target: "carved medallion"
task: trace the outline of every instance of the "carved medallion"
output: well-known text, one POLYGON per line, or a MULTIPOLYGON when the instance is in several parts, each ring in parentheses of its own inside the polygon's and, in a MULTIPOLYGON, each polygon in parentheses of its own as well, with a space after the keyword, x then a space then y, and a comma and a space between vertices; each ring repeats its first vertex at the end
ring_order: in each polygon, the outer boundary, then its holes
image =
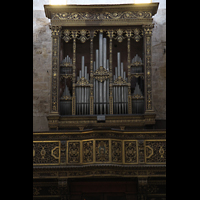
POLYGON ((68 163, 79 163, 80 161, 80 142, 68 142, 68 163))
POLYGON ((97 140, 96 143, 96 147, 95 151, 96 155, 96 162, 108 162, 109 160, 109 141, 107 140, 97 140))

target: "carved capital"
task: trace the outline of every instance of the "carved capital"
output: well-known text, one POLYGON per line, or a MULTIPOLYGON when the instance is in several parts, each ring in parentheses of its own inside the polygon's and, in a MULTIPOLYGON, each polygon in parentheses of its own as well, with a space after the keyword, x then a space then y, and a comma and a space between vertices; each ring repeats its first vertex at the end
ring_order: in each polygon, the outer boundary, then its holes
POLYGON ((109 30, 108 29, 107 34, 109 38, 113 38, 114 36, 114 30, 109 30))
POLYGON ((142 26, 144 31, 143 32, 144 35, 152 35, 152 29, 154 28, 154 24, 150 24, 148 25, 144 25, 142 26))
POLYGON ((61 31, 62 27, 63 26, 55 26, 49 25, 49 29, 50 28, 52 32, 52 36, 60 36, 61 31))

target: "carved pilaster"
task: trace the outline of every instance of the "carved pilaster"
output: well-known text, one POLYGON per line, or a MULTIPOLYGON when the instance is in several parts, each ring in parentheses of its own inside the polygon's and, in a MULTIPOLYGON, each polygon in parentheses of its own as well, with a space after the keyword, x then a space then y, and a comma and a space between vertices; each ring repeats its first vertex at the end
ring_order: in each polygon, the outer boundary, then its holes
POLYGON ((144 59, 145 83, 145 113, 154 113, 152 99, 152 74, 151 59, 152 59, 151 55, 152 50, 151 49, 151 42, 152 30, 154 26, 155 25, 152 24, 148 25, 143 25, 144 44, 144 59))
MULTIPOLYGON (((131 63, 130 54, 130 49, 131 51, 130 47, 131 48, 130 44, 130 40, 132 33, 131 35, 131 30, 127 30, 126 32, 127 40, 127 53, 128 69, 128 83, 132 82, 131 81, 131 70, 130 61, 131 63)), ((128 88, 128 114, 132 114, 132 105, 131 90, 131 85, 129 85, 128 88)))
POLYGON ((109 93, 110 95, 109 99, 110 103, 109 101, 110 107, 110 114, 113 114, 113 96, 112 91, 113 93, 112 80, 112 76, 113 78, 112 73, 112 40, 114 36, 114 32, 113 30, 109 30, 108 32, 107 30, 107 34, 110 40, 109 41, 109 54, 110 52, 109 60, 110 64, 109 62, 110 71, 110 75, 109 79, 110 79, 109 93))
POLYGON ((73 71, 72 86, 72 115, 75 115, 76 111, 76 104, 75 89, 75 84, 76 72, 75 74, 76 68, 76 40, 78 33, 78 31, 76 30, 72 30, 71 33, 72 33, 73 43, 73 71))
POLYGON ((66 163, 66 141, 61 141, 60 152, 61 156, 60 154, 60 163, 61 165, 65 165, 66 163))
MULTIPOLYGON (((94 33, 95 31, 94 30, 90 32, 90 83, 93 83, 93 43, 94 33)), ((94 107, 93 103, 94 99, 93 94, 93 84, 91 84, 90 91, 90 115, 91 115, 95 114, 93 112, 93 105, 94 107)))
POLYGON ((69 198, 68 199, 69 194, 69 190, 68 179, 58 179, 58 187, 60 194, 61 200, 68 200, 69 198))
POLYGON ((142 177, 138 178, 138 200, 147 200, 147 188, 148 186, 147 181, 147 177, 142 177))
POLYGON ((51 92, 51 96, 50 115, 59 115, 59 98, 58 100, 59 92, 59 55, 60 44, 61 28, 63 27, 59 26, 51 26, 50 24, 49 28, 50 28, 52 32, 51 37, 52 35, 52 79, 51 92))
POLYGON ((139 164, 144 164, 144 158, 145 160, 144 153, 144 140, 139 140, 138 143, 138 152, 139 160, 139 164))

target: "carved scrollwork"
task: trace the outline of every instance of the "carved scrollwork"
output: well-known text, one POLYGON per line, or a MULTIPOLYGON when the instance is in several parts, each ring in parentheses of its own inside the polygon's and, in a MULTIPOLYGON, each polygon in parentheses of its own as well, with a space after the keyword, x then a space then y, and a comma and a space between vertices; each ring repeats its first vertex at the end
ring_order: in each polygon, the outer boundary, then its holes
POLYGON ((83 144, 83 163, 93 162, 93 141, 84 141, 83 144))
POLYGON ((142 29, 135 28, 134 30, 133 28, 133 37, 137 43, 138 42, 139 42, 142 37, 143 34, 142 29))
POLYGON ((124 12, 116 12, 110 13, 112 12, 107 12, 103 13, 103 19, 129 19, 144 18, 151 18, 152 15, 151 12, 147 12, 139 11, 138 12, 134 11, 128 11, 124 12))
POLYGON ((152 17, 152 13, 151 12, 141 11, 126 11, 124 12, 105 12, 101 14, 102 13, 92 12, 70 12, 56 13, 52 13, 52 19, 57 20, 75 20, 73 21, 82 20, 108 20, 127 19, 137 19, 150 18, 152 17))
POLYGON ((65 95, 67 96, 63 96, 59 99, 64 100, 72 100, 72 98, 73 97, 69 96, 65 95))
POLYGON ((52 13, 52 19, 67 20, 89 20, 100 19, 100 13, 86 12, 73 12, 75 13, 70 12, 66 12, 64 13, 52 13))
POLYGON ((96 162, 108 162, 109 160, 109 141, 107 140, 97 140, 96 143, 96 147, 95 151, 96 155, 96 162))
POLYGON ((90 31, 86 30, 82 29, 84 30, 79 31, 80 37, 77 38, 83 43, 85 43, 87 39, 88 40, 90 37, 90 31))
POLYGON ((146 158, 145 156, 146 163, 165 163, 166 161, 166 141, 146 141, 145 152, 146 150, 146 158))
POLYGON ((114 81, 113 86, 117 85, 118 86, 128 86, 129 85, 121 76, 117 76, 119 77, 114 81))
POLYGON ((79 163, 80 161, 80 142, 68 142, 68 162, 71 163, 79 163))
POLYGON ((112 141, 111 146, 112 144, 112 162, 122 162, 122 142, 120 141, 112 141))
POLYGON ((42 164, 59 164, 60 151, 59 142, 34 142, 33 145, 33 164, 41 165, 42 164))
POLYGON ((125 149, 125 163, 137 163, 138 158, 137 157, 137 150, 136 141, 125 141, 124 147, 125 149))
POLYGON ((124 31, 122 29, 118 29, 116 32, 117 35, 116 38, 113 39, 115 39, 119 42, 120 42, 124 41, 122 40, 126 38, 123 36, 124 31))
POLYGON ((109 70, 108 72, 103 66, 100 66, 99 69, 96 70, 93 75, 95 79, 101 82, 102 82, 109 78, 110 72, 109 74, 109 70))
POLYGON ((77 83, 76 82, 76 86, 80 86, 85 87, 86 86, 90 86, 89 82, 88 81, 85 77, 81 77, 77 83))
POLYGON ((63 32, 64 35, 63 38, 66 43, 68 43, 71 38, 72 40, 70 33, 71 35, 71 31, 67 29, 66 28, 63 32))
POLYGON ((63 32, 64 37, 63 35, 62 39, 67 43, 73 38, 73 39, 76 38, 82 42, 83 43, 87 42, 85 41, 89 39, 91 35, 89 30, 81 29, 83 30, 71 30, 65 29, 63 32))
POLYGON ((148 25, 143 25, 144 33, 146 35, 151 35, 152 33, 152 29, 154 28, 154 24, 150 24, 148 25))

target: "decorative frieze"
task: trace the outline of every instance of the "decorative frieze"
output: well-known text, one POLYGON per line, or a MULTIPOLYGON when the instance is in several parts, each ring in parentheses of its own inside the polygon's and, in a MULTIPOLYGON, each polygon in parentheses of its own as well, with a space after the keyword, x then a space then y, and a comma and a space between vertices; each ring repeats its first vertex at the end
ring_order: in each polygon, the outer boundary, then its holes
POLYGON ((33 165, 43 165, 50 164, 55 165, 62 164, 87 164, 98 163, 129 164, 165 164, 166 160, 166 139, 144 140, 134 140, 112 139, 99 139, 77 140, 72 140, 56 142, 54 141, 34 141, 33 146, 33 165))
POLYGON ((105 12, 101 13, 91 12, 66 12, 60 13, 62 12, 56 13, 52 13, 52 19, 55 20, 70 20, 74 21, 81 20, 110 20, 129 19, 141 19, 150 18, 152 17, 152 13, 151 12, 141 11, 128 11, 122 12, 118 11, 120 12, 105 12))

